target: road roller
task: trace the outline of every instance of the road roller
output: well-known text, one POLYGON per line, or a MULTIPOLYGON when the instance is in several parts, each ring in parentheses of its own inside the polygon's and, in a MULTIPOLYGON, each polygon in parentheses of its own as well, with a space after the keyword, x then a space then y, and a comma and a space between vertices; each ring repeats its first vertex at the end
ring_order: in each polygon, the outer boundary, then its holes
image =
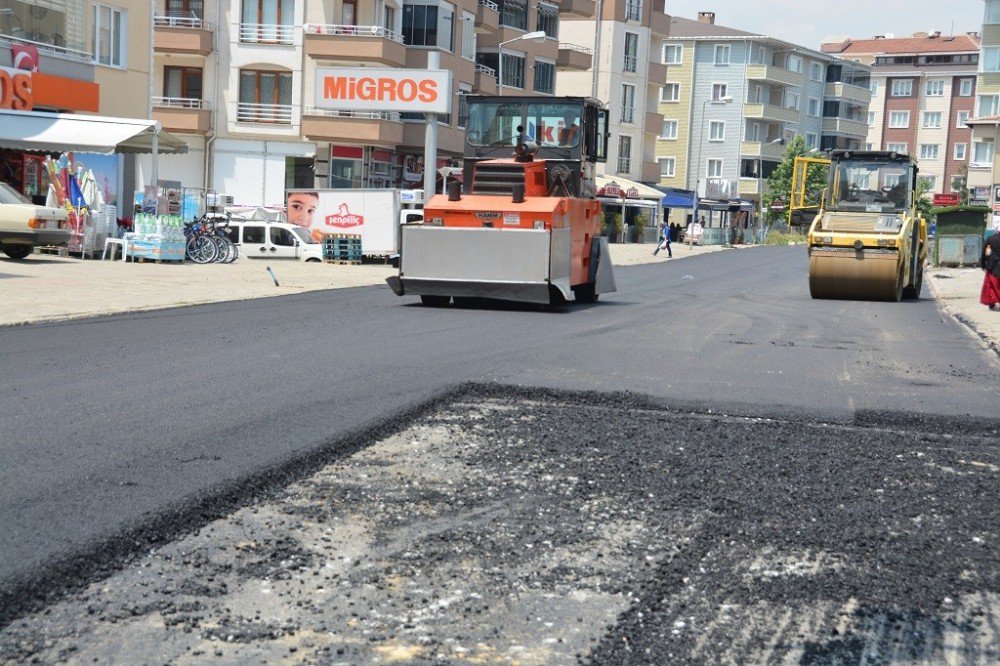
MULTIPOLYGON (((916 299, 920 295, 927 252, 927 222, 920 215, 916 206, 917 166, 908 155, 896 152, 835 150, 830 152, 827 184, 820 197, 808 232, 809 286, 812 298, 899 301, 903 298, 916 299)), ((817 158, 797 158, 792 185, 793 210, 797 201, 801 202, 806 170, 817 158)))
POLYGON ((484 298, 550 305, 572 299, 589 304, 616 288, 606 239, 601 233, 603 219, 600 202, 596 198, 595 163, 607 160, 608 112, 599 101, 587 97, 469 96, 462 180, 449 182, 445 194, 436 194, 425 201, 423 221, 399 225, 399 273, 386 279, 395 294, 419 296, 424 306, 447 306, 453 299, 484 298))

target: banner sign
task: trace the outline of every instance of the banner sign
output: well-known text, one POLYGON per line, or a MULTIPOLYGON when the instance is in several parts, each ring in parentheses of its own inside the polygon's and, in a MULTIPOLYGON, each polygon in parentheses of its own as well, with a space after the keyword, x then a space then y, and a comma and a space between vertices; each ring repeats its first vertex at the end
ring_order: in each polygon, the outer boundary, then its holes
POLYGON ((357 111, 392 111, 426 113, 448 113, 451 109, 451 72, 446 70, 415 70, 380 68, 321 68, 316 68, 315 107, 326 109, 357 111))

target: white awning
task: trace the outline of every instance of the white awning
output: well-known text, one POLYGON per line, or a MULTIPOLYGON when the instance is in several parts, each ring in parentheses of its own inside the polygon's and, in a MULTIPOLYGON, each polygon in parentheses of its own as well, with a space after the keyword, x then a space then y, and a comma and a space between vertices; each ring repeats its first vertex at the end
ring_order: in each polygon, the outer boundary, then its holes
POLYGON ((596 175, 596 188, 599 190, 611 183, 615 183, 624 191, 634 188, 638 194, 638 198, 643 199, 652 199, 656 201, 658 205, 663 199, 664 193, 657 189, 632 180, 620 177, 615 177, 603 175, 596 175))
POLYGON ((158 153, 185 153, 188 147, 181 138, 160 129, 161 125, 156 120, 120 118, 55 113, 0 110, 0 147, 20 149, 30 151, 63 152, 74 150, 84 152, 109 154, 117 152, 130 153, 152 153, 153 133, 158 130, 158 153))

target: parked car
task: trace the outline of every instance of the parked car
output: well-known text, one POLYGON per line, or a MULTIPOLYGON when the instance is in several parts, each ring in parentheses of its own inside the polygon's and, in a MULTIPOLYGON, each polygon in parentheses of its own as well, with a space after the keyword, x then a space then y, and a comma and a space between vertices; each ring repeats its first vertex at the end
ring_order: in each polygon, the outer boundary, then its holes
POLYGON ((32 253, 35 246, 46 245, 66 245, 70 239, 71 233, 69 228, 67 211, 43 206, 37 206, 8 184, 0 182, 0 250, 12 259, 23 259, 32 253))
POLYGON ((226 234, 232 242, 240 246, 240 256, 248 258, 289 259, 297 259, 308 262, 321 262, 323 258, 323 245, 312 237, 307 229, 292 224, 264 221, 251 221, 241 222, 233 221, 225 229, 226 234))

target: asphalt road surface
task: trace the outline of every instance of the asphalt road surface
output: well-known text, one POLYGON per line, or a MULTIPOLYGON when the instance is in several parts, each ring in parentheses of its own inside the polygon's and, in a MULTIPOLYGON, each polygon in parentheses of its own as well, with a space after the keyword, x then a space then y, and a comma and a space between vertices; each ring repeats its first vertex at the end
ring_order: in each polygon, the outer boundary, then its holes
POLYGON ((618 270, 619 292, 590 307, 570 306, 550 313, 519 307, 428 309, 392 295, 387 288, 363 288, 0 330, 0 431, 3 435, 0 453, 0 602, 7 621, 43 595, 115 566, 119 559, 221 515, 248 498, 330 458, 364 447, 444 403, 433 400, 466 381, 610 394, 626 415, 636 394, 648 396, 654 405, 693 412, 910 429, 925 423, 927 432, 991 432, 997 410, 995 356, 938 310, 932 299, 900 304, 810 300, 805 282, 806 262, 801 248, 757 248, 618 270))

